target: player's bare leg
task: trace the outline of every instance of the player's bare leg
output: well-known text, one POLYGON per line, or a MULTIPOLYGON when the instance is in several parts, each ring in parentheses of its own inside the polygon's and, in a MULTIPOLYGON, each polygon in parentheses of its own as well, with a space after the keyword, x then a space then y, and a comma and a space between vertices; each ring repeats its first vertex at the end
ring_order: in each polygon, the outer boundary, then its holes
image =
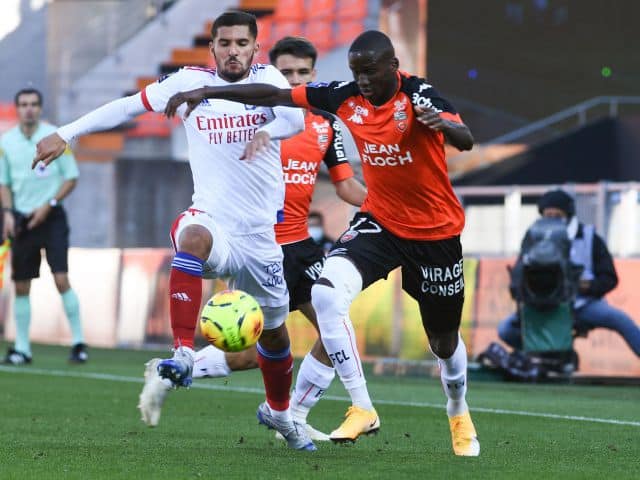
POLYGON ((347 411, 345 422, 330 434, 330 439, 336 442, 355 441, 360 435, 378 432, 380 425, 380 421, 369 396, 359 354, 357 349, 355 333, 348 314, 351 303, 362 288, 362 276, 353 263, 346 257, 334 256, 327 259, 321 276, 312 288, 312 303, 317 315, 318 323, 321 333, 322 342, 340 378, 351 397, 352 405, 347 411))
POLYGON ((457 330, 446 332, 436 332, 427 330, 431 350, 437 358, 441 371, 441 380, 447 399, 447 412, 449 419, 453 450, 456 455, 465 456, 478 456, 480 452, 480 446, 475 428, 470 416, 469 409, 465 398, 467 387, 467 354, 465 345, 457 330))

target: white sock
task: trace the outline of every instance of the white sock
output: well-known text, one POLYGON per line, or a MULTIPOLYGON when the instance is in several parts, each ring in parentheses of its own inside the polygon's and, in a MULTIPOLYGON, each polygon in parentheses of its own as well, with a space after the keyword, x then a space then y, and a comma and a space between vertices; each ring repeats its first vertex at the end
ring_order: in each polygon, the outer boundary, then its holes
POLYGON ((226 361, 225 352, 211 345, 195 353, 194 358, 193 372, 192 373, 193 378, 214 377, 212 378, 226 377, 230 375, 231 371, 226 361))
POLYGON ((271 414, 274 418, 275 419, 280 422, 292 422, 293 420, 290 407, 285 410, 279 411, 281 410, 276 410, 272 408, 269 405, 269 409, 271 413, 271 414))
POLYGON ((356 343, 356 339, 351 321, 348 315, 350 305, 352 301, 362 288, 362 277, 354 265, 347 258, 335 257, 328 257, 322 272, 321 277, 328 279, 333 287, 316 283, 312 288, 312 304, 316 312, 323 344, 341 380, 351 397, 353 405, 372 411, 373 406, 366 387, 366 382, 356 343))
POLYGON ((291 410, 293 418, 300 423, 305 423, 310 409, 314 407, 323 395, 330 385, 335 375, 335 369, 325 365, 308 353, 304 358, 301 364, 297 375, 295 387, 291 400, 291 410))
POLYGON ((458 344, 452 356, 447 359, 437 359, 441 370, 441 380, 444 391, 448 399, 447 404, 447 413, 449 417, 457 416, 469 410, 465 398, 467 387, 467 354, 465 345, 461 337, 459 336, 458 344))

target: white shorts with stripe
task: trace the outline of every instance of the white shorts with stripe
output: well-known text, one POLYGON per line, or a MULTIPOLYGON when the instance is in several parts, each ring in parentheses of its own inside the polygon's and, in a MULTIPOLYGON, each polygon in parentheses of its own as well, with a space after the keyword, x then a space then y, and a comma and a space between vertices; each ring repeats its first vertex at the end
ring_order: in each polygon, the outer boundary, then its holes
POLYGON ((203 278, 229 277, 229 288, 242 290, 253 296, 262 307, 280 307, 289 303, 289 295, 283 273, 283 254, 280 245, 276 242, 274 230, 255 234, 233 235, 223 232, 208 213, 190 208, 177 217, 171 230, 171 239, 175 250, 178 251, 178 242, 183 229, 190 225, 199 225, 205 228, 211 233, 213 240, 213 247, 203 269, 203 278))

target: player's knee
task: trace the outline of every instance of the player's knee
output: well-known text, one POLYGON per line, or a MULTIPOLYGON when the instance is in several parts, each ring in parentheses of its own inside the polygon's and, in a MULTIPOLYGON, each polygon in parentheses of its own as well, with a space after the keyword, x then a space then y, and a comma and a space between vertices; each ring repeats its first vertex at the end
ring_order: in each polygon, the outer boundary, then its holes
MULTIPOLYGON (((275 337, 280 336, 283 329, 279 327, 283 326, 288 315, 289 308, 287 304, 282 306, 276 307, 263 306, 262 308, 264 319, 264 330, 263 335, 271 335, 275 337)), ((284 334, 286 334, 286 328, 284 328, 284 334)))
POLYGON ((326 262, 321 275, 312 288, 311 292, 312 304, 317 316, 319 328, 322 332, 323 324, 335 322, 347 315, 352 301, 362 288, 362 277, 353 263, 344 257, 330 257, 326 262))
POLYGON ((429 332, 429 343, 432 351, 439 359, 448 359, 453 355, 456 349, 458 341, 458 331, 442 332, 429 332))
POLYGON ((209 256, 213 244, 213 240, 210 232, 205 228, 199 225, 189 225, 181 232, 178 244, 178 250, 185 253, 195 256, 205 261, 209 256))

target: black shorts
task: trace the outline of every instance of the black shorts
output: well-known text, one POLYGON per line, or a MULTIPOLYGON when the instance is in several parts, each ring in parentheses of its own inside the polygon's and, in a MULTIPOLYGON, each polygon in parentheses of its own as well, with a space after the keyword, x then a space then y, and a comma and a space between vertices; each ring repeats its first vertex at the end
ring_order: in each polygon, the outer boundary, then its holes
MULTIPOLYGON (((66 273, 68 269, 69 228, 65 211, 61 206, 53 207, 47 218, 42 224, 31 230, 24 228, 19 229, 17 237, 12 240, 12 278, 17 281, 28 280, 39 277, 39 272, 41 260, 41 249, 45 250, 47 261, 53 273, 66 273)), ((20 222, 19 215, 16 219, 16 228, 20 222)))
POLYGON ((383 227, 368 213, 357 213, 349 227, 336 242, 328 256, 346 256, 355 264, 363 278, 363 289, 382 278, 387 278, 389 272, 398 267, 402 267, 402 285, 404 290, 418 302, 424 326, 429 331, 437 333, 450 332, 459 328, 464 296, 463 262, 461 245, 459 236, 433 241, 403 239, 391 233, 383 227))
POLYGON ((284 257, 283 264, 285 280, 290 293, 290 311, 294 311, 301 305, 310 302, 311 298, 311 289, 315 281, 319 277, 323 267, 325 257, 323 249, 310 238, 304 240, 282 246, 284 257))

